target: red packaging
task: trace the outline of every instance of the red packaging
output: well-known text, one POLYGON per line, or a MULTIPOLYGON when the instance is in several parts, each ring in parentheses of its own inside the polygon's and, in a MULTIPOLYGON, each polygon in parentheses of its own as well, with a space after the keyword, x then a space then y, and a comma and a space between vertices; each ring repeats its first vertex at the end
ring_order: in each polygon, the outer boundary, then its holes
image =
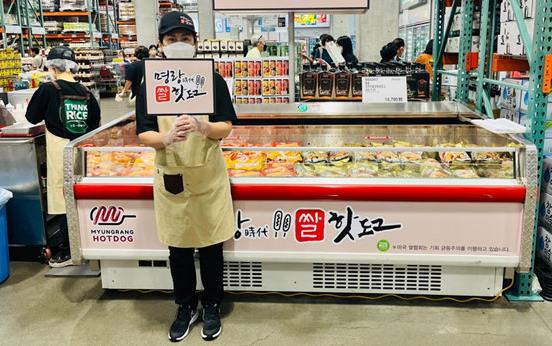
POLYGON ((282 93, 282 79, 281 81, 280 79, 275 81, 275 95, 281 95, 282 93))
POLYGON ((261 77, 262 64, 261 61, 255 61, 255 76, 257 77, 261 77))
POLYGON ((279 61, 276 61, 276 76, 282 76, 283 74, 283 65, 281 60, 277 60, 279 61))
POLYGON ((253 80, 249 80, 248 83, 248 95, 256 95, 255 90, 255 81, 253 80))
POLYGON ((251 77, 255 76, 255 65, 254 61, 249 61, 247 62, 248 66, 248 76, 251 77))
POLYGON ((256 95, 261 95, 262 93, 261 94, 262 88, 262 84, 261 80, 255 80, 255 89, 256 95))
POLYGON ((223 65, 225 65, 225 69, 227 77, 232 77, 232 62, 227 62, 223 65))
POLYGON ((289 62, 288 60, 284 60, 283 63, 283 75, 285 76, 289 75, 289 62))
POLYGON ((282 82, 282 95, 288 95, 289 93, 289 80, 287 79, 283 79, 282 82))

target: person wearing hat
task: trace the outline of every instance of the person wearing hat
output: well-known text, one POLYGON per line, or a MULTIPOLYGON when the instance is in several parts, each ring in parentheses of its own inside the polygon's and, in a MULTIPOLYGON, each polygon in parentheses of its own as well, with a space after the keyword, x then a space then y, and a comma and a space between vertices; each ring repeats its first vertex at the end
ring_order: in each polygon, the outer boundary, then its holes
POLYGON ((59 215, 60 222, 59 237, 60 241, 52 247, 52 256, 49 262, 51 267, 63 267, 71 264, 68 230, 63 189, 63 148, 71 141, 99 127, 100 123, 100 108, 97 101, 90 91, 74 79, 74 75, 78 70, 74 52, 69 48, 61 46, 52 48, 48 54, 46 64, 52 82, 42 83, 33 95, 28 105, 26 117, 29 122, 35 124, 45 121, 46 129, 47 173, 47 195, 48 213, 52 215, 59 215))
MULTIPOLYGON (((145 84, 142 85, 136 101, 137 132, 141 143, 156 149, 154 186, 154 204, 158 239, 169 248, 169 263, 174 287, 175 301, 178 306, 176 317, 170 328, 168 337, 172 341, 180 341, 186 337, 192 325, 198 318, 198 298, 196 294, 196 272, 193 253, 198 250, 202 284, 204 289, 201 299, 203 310, 201 335, 206 340, 213 340, 221 334, 220 305, 223 298, 223 242, 233 237, 235 231, 233 207, 228 176, 219 141, 230 134, 236 116, 226 82, 219 74, 214 74, 215 102, 216 114, 203 117, 186 115, 186 109, 183 105, 181 116, 151 116, 147 114, 145 99, 145 84)), ((192 20, 187 14, 175 11, 165 14, 160 21, 159 32, 160 48, 166 58, 195 58, 197 34, 192 20)))
POLYGON ((266 42, 262 35, 254 35, 251 39, 251 40, 253 47, 252 49, 247 52, 246 58, 257 59, 261 59, 262 57, 262 51, 263 53, 266 47, 266 42))

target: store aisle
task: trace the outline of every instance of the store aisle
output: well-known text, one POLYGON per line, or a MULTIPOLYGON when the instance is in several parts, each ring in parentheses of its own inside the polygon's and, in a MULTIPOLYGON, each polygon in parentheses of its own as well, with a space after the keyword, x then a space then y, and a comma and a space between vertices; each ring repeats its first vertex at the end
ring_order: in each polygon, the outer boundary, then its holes
POLYGON ((115 101, 114 97, 110 97, 108 98, 102 98, 100 101, 101 112, 101 116, 102 124, 105 124, 129 112, 134 111, 134 105, 129 105, 126 99, 120 103, 115 101))
MULTIPOLYGON (((382 301, 350 301, 342 300, 269 297, 239 297, 228 295, 223 311, 223 335, 213 345, 461 345, 548 345, 552 337, 552 303, 526 303, 510 304, 502 300, 494 304, 480 303, 461 304, 418 302, 405 302, 394 299, 382 301)), ((103 291, 99 278, 44 278, 48 268, 40 263, 12 263, 12 276, 0 288, 0 345, 152 345, 171 344, 166 337, 168 327, 174 316, 175 308, 169 294, 108 291, 103 291)), ((196 324, 182 345, 206 345, 200 336, 200 324, 196 324)))

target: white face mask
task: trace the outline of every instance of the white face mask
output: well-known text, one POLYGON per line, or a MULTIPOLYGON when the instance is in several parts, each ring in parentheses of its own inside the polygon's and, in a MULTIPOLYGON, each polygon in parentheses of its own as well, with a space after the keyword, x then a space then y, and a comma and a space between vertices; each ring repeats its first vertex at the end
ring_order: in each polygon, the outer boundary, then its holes
POLYGON ((195 46, 182 42, 177 42, 163 47, 163 51, 164 55, 168 58, 194 58, 196 51, 195 46))

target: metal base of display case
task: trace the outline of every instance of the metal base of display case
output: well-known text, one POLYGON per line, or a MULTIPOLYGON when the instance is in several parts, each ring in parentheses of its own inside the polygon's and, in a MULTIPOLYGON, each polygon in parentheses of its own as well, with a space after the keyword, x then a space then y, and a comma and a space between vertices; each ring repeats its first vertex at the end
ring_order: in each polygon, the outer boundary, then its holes
MULTIPOLYGON (((225 262, 224 275, 225 289, 235 291, 271 291, 353 293, 380 294, 429 295, 480 296, 490 297, 499 294, 503 287, 504 268, 490 267, 471 267, 428 265, 358 264, 352 263, 287 263, 265 262, 239 262, 225 262)), ((106 289, 142 289, 169 290, 173 288, 167 261, 159 261, 101 260, 102 287, 106 289)))

